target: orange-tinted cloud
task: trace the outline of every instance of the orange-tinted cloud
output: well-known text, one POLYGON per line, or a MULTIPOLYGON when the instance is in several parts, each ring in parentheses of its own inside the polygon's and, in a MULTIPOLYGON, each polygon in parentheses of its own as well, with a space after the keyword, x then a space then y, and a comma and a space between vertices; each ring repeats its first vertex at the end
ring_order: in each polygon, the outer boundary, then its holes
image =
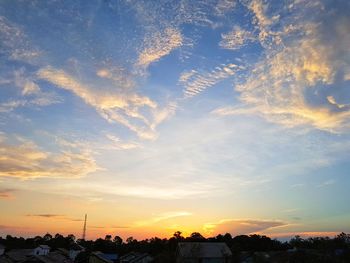
POLYGON ((140 66, 146 67, 150 64, 157 61, 163 57, 169 54, 173 50, 179 47, 183 44, 183 38, 180 31, 178 29, 169 27, 162 31, 156 32, 146 37, 144 45, 145 45, 144 49, 141 52, 139 56, 138 63, 136 63, 140 66))
POLYGON ((259 25, 266 34, 265 38, 279 36, 281 43, 273 43, 273 48, 266 48, 264 58, 253 66, 251 71, 247 75, 246 81, 235 86, 242 104, 234 107, 223 107, 214 112, 219 115, 259 115, 271 122, 277 123, 287 127, 306 125, 319 129, 334 132, 342 131, 350 127, 350 109, 344 104, 337 102, 331 94, 336 94, 340 79, 346 79, 346 73, 350 63, 343 55, 350 47, 348 39, 350 20, 346 18, 335 18, 330 27, 334 33, 332 38, 329 42, 327 36, 330 29, 324 25, 324 22, 317 23, 296 21, 296 25, 291 29, 291 25, 286 25, 283 32, 271 32, 264 29, 273 23, 273 19, 265 19, 264 11, 266 7, 261 7, 261 1, 252 1, 250 8, 255 14, 259 25), (327 87, 327 92, 319 92, 319 86, 327 87), (340 71, 343 76, 336 76, 340 71), (310 96, 310 90, 314 92, 310 96))
POLYGON ((83 221, 83 219, 76 218, 72 218, 65 215, 55 214, 28 214, 27 217, 34 217, 47 219, 64 220, 68 221, 79 222, 83 221))
POLYGON ((45 177, 78 178, 84 176, 89 173, 96 171, 98 168, 91 154, 82 149, 78 151, 63 151, 59 153, 53 153, 45 151, 32 141, 21 138, 15 142, 10 143, 8 137, 2 136, 0 143, 0 177, 15 177, 23 179, 45 177))
POLYGON ((271 220, 249 219, 226 219, 220 221, 216 223, 208 223, 203 226, 203 230, 208 234, 230 233, 235 235, 242 234, 251 234, 278 227, 288 226, 288 223, 278 220, 271 220))
POLYGON ((14 198, 14 194, 13 193, 17 190, 13 189, 3 188, 5 189, 0 189, 0 199, 12 199, 14 198))

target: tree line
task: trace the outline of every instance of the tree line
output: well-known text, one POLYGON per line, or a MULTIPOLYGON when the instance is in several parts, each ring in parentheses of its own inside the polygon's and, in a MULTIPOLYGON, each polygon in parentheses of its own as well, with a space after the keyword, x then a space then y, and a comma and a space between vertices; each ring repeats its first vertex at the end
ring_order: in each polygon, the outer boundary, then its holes
POLYGON ((283 242, 263 235, 243 235, 233 236, 228 233, 206 238, 196 231, 189 236, 185 238, 180 231, 176 231, 171 238, 161 238, 157 237, 141 240, 130 237, 124 240, 119 236, 106 235, 104 238, 98 238, 95 240, 84 240, 80 239, 76 240, 75 236, 71 234, 66 236, 60 234, 52 235, 48 233, 43 236, 38 236, 30 238, 16 237, 8 235, 4 238, 0 237, 0 244, 3 244, 7 250, 18 248, 33 248, 43 244, 50 246, 51 249, 64 248, 69 249, 73 243, 77 243, 85 248, 85 252, 79 254, 76 260, 78 262, 84 262, 92 251, 100 251, 106 253, 115 253, 122 255, 132 251, 147 253, 155 257, 156 262, 174 262, 175 253, 178 242, 225 242, 232 251, 234 257, 240 255, 241 252, 286 251, 291 249, 308 250, 317 250, 326 253, 334 253, 334 251, 343 251, 346 257, 350 258, 349 252, 350 248, 350 234, 341 233, 333 238, 327 237, 316 237, 304 238, 297 236, 288 241, 283 242))

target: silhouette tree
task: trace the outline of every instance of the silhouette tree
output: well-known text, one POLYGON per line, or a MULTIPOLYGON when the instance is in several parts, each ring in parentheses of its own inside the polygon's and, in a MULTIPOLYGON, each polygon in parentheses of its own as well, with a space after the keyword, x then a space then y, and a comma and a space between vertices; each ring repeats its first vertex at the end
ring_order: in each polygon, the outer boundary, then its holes
POLYGON ((115 236, 113 240, 114 243, 118 246, 119 246, 123 244, 123 239, 119 236, 115 236))
POLYGON ((185 238, 182 236, 182 232, 180 231, 176 231, 173 235, 173 237, 177 240, 182 240, 185 238))
POLYGON ((50 241, 52 239, 52 235, 48 233, 46 233, 43 237, 44 240, 46 241, 50 241))
POLYGON ((303 247, 304 240, 298 235, 295 236, 295 237, 290 240, 290 242, 289 242, 292 247, 299 248, 303 247))
POLYGON ((193 232, 192 234, 191 232, 190 239, 195 240, 205 240, 205 238, 198 232, 193 232))
POLYGON ((126 240, 126 243, 129 244, 135 242, 135 239, 131 236, 130 238, 129 236, 126 240))
POLYGON ((74 242, 76 239, 75 235, 71 234, 70 233, 67 237, 68 239, 74 242))

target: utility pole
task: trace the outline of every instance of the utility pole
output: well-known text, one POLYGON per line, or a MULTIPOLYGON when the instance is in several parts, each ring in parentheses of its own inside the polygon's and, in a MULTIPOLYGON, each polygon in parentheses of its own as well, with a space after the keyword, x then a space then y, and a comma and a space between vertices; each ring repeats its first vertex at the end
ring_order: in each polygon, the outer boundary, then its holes
POLYGON ((84 223, 83 232, 82 239, 85 240, 86 236, 86 226, 87 218, 87 214, 85 214, 85 218, 84 223))

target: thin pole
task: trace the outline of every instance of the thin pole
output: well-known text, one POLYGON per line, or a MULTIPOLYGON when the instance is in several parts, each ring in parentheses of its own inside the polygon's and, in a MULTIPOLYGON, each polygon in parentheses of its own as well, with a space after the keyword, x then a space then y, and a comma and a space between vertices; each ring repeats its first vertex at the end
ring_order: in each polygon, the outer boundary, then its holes
POLYGON ((87 214, 85 214, 85 218, 84 222, 83 233, 82 239, 85 240, 86 236, 86 226, 87 218, 87 214))

